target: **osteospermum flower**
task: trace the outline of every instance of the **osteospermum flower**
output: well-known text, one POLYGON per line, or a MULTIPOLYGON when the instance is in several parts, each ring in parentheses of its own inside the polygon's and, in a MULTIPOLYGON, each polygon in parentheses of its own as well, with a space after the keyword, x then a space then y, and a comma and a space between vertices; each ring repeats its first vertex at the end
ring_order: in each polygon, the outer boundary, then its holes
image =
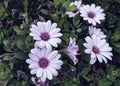
POLYGON ((106 38, 106 35, 102 32, 100 28, 97 28, 93 26, 89 26, 89 34, 90 36, 95 35, 101 39, 106 38))
POLYGON ((80 10, 80 14, 81 12, 80 16, 82 16, 84 20, 87 20, 89 24, 93 24, 95 27, 96 23, 100 24, 102 22, 99 20, 104 20, 105 18, 105 14, 103 13, 103 9, 99 6, 95 6, 95 4, 90 5, 92 6, 88 5, 83 5, 80 10))
POLYGON ((105 63, 107 63, 107 59, 112 60, 111 56, 113 56, 112 52, 111 54, 112 49, 106 41, 105 39, 101 39, 98 37, 95 36, 97 35, 93 35, 92 37, 87 36, 85 39, 87 43, 82 44, 87 48, 85 51, 85 53, 90 54, 91 54, 90 64, 94 64, 98 58, 98 60, 101 64, 104 60, 105 63))
POLYGON ((55 70, 61 69, 61 65, 64 63, 60 60, 58 59, 62 56, 59 54, 58 55, 58 51, 54 50, 56 51, 51 51, 51 50, 44 47, 44 48, 41 49, 37 48, 32 49, 30 54, 29 55, 30 58, 25 61, 29 64, 29 68, 31 69, 30 73, 32 74, 36 74, 37 77, 40 78, 41 81, 43 82, 47 81, 46 80, 47 77, 50 81, 53 77, 53 76, 57 76, 58 74, 59 73, 55 70))
POLYGON ((77 53, 79 49, 78 45, 76 45, 76 39, 74 37, 73 40, 70 36, 70 41, 68 46, 65 51, 66 51, 66 53, 70 58, 73 62, 74 64, 74 65, 78 63, 78 58, 77 60, 76 55, 80 55, 77 53))
POLYGON ((80 8, 82 4, 82 0, 78 0, 80 1, 75 1, 70 4, 70 7, 73 6, 77 7, 72 11, 66 12, 66 13, 69 17, 73 17, 79 13, 80 8))
POLYGON ((50 46, 58 47, 58 45, 56 44, 61 43, 61 39, 59 37, 63 36, 62 35, 60 32, 61 29, 59 28, 57 28, 57 24, 55 23, 52 24, 50 20, 46 21, 48 22, 37 22, 37 25, 33 24, 31 25, 30 32, 31 30, 30 36, 32 36, 35 41, 36 39, 35 46, 38 47, 42 48, 46 46, 46 47, 51 49, 52 47, 50 46))

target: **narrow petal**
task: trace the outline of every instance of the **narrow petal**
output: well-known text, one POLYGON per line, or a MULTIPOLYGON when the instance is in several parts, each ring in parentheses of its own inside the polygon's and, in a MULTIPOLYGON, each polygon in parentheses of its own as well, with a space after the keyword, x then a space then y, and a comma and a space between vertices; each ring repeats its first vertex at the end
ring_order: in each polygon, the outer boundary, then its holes
POLYGON ((45 70, 44 69, 42 76, 41 77, 41 81, 44 82, 46 81, 47 75, 45 70))
POLYGON ((58 52, 59 51, 54 50, 56 51, 52 51, 48 57, 48 59, 52 60, 53 59, 57 56, 58 52))
POLYGON ((95 63, 97 59, 95 58, 91 58, 90 60, 90 64, 94 64, 95 63))
POLYGON ((92 52, 91 57, 92 58, 96 58, 96 56, 94 52, 92 52))
POLYGON ((97 53, 97 58, 100 63, 104 62, 103 61, 100 55, 98 54, 97 53))
POLYGON ((50 80, 54 79, 53 78, 51 71, 50 72, 47 68, 46 72, 47 78, 50 80))
POLYGON ((51 71, 52 75, 57 76, 58 74, 58 73, 55 69, 50 67, 50 68, 47 69, 50 71, 51 71))

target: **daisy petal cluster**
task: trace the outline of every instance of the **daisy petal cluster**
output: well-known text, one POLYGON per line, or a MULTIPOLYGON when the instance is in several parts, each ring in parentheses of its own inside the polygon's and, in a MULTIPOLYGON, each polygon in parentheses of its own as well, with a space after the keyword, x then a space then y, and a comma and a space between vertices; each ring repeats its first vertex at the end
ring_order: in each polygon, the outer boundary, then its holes
POLYGON ((104 20, 105 18, 105 14, 103 13, 103 9, 99 6, 95 6, 95 4, 91 4, 93 5, 83 5, 80 10, 80 14, 81 12, 80 16, 84 18, 82 19, 89 22, 87 23, 94 25, 95 27, 96 23, 100 24, 102 22, 99 20, 104 20))
POLYGON ((101 39, 106 38, 106 35, 102 32, 100 28, 97 28, 93 26, 89 26, 89 34, 90 36, 95 35, 101 39))
POLYGON ((43 82, 45 82, 47 78, 50 80, 54 77, 52 76, 57 76, 58 74, 57 70, 60 69, 61 69, 61 65, 64 63, 60 60, 59 59, 61 56, 58 52, 57 50, 53 51, 52 51, 49 49, 45 48, 41 49, 37 48, 33 48, 35 49, 32 49, 30 54, 29 55, 29 59, 26 60, 26 61, 29 65, 29 69, 31 69, 30 73, 33 75, 33 74, 37 74, 35 75, 39 78, 41 78, 39 79, 43 82))
POLYGON ((36 39, 35 45, 36 47, 40 47, 41 48, 46 47, 52 49, 52 46, 57 47, 58 47, 58 44, 61 43, 61 39, 59 37, 63 36, 62 35, 62 33, 60 33, 61 29, 59 28, 57 28, 57 24, 55 23, 52 24, 50 20, 46 21, 48 22, 37 22, 37 25, 33 24, 31 25, 30 32, 31 30, 30 36, 32 36, 35 41, 36 39))
POLYGON ((107 59, 112 60, 112 58, 113 54, 111 53, 112 49, 106 41, 105 39, 101 39, 95 35, 90 36, 92 37, 87 36, 85 39, 86 43, 82 44, 86 47, 85 53, 90 54, 91 54, 90 64, 94 64, 97 60, 101 63, 104 61, 106 63, 107 63, 107 59))
POLYGON ((77 7, 73 10, 65 13, 70 17, 73 17, 79 13, 80 8, 82 5, 82 0, 78 0, 80 1, 75 1, 70 4, 70 7, 73 6, 77 7))
POLYGON ((78 58, 77 60, 76 55, 78 55, 78 53, 77 53, 79 49, 78 45, 76 45, 76 39, 74 37, 73 40, 70 36, 70 41, 68 46, 65 51, 66 51, 66 53, 70 58, 73 62, 75 66, 78 62, 78 58))

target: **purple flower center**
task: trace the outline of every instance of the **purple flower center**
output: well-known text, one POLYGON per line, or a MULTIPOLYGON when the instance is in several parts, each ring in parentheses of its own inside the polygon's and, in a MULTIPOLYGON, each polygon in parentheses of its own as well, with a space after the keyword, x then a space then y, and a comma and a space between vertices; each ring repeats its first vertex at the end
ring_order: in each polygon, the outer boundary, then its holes
POLYGON ((47 59, 43 57, 43 59, 42 57, 39 61, 39 67, 44 68, 46 68, 49 64, 49 63, 48 59, 47 59))
POLYGON ((51 38, 50 37, 48 33, 49 32, 43 32, 42 34, 41 32, 40 38, 45 41, 47 41, 51 38))
POLYGON ((88 12, 88 17, 90 18, 94 18, 95 17, 95 13, 93 12, 88 12))
POLYGON ((98 48, 95 46, 93 46, 92 50, 95 54, 99 54, 100 52, 99 48, 98 48))

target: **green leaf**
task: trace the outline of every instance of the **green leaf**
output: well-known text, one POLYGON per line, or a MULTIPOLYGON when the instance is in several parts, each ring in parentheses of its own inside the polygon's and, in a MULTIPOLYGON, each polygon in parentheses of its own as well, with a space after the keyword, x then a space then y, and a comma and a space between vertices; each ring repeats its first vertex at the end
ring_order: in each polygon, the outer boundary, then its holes
POLYGON ((9 40, 3 40, 4 48, 6 51, 11 52, 12 52, 12 50, 9 40))
POLYGON ((4 64, 0 63, 0 80, 6 80, 10 75, 10 70, 9 66, 4 64))
POLYGON ((46 15, 50 14, 49 13, 48 10, 42 9, 41 8, 40 12, 46 15))
POLYGON ((21 35, 16 35, 15 38, 16 44, 19 49, 23 51, 26 49, 25 41, 25 37, 21 35))
POLYGON ((11 60, 11 54, 9 53, 5 53, 7 54, 4 54, 3 60, 11 60))
POLYGON ((15 32, 19 35, 25 35, 25 34, 24 30, 20 29, 20 27, 16 26, 13 27, 15 32))
POLYGON ((77 15, 73 18, 73 23, 74 27, 77 27, 80 22, 80 17, 81 16, 77 15))
POLYGON ((113 33, 112 37, 111 37, 113 41, 116 41, 120 40, 120 28, 116 28, 114 33, 113 33))
POLYGON ((100 80, 98 80, 98 86, 111 86, 112 82, 104 79, 100 80))
POLYGON ((82 75, 87 75, 90 70, 90 68, 88 67, 85 68, 84 67, 80 74, 80 75, 84 76, 82 75))
POLYGON ((17 59, 24 60, 28 57, 26 53, 18 52, 18 54, 17 52, 15 56, 17 59))
POLYGON ((57 6, 61 4, 62 0, 54 0, 54 5, 57 6))
POLYGON ((113 86, 117 86, 120 85, 120 80, 118 79, 116 80, 115 80, 113 84, 115 85, 113 86))

